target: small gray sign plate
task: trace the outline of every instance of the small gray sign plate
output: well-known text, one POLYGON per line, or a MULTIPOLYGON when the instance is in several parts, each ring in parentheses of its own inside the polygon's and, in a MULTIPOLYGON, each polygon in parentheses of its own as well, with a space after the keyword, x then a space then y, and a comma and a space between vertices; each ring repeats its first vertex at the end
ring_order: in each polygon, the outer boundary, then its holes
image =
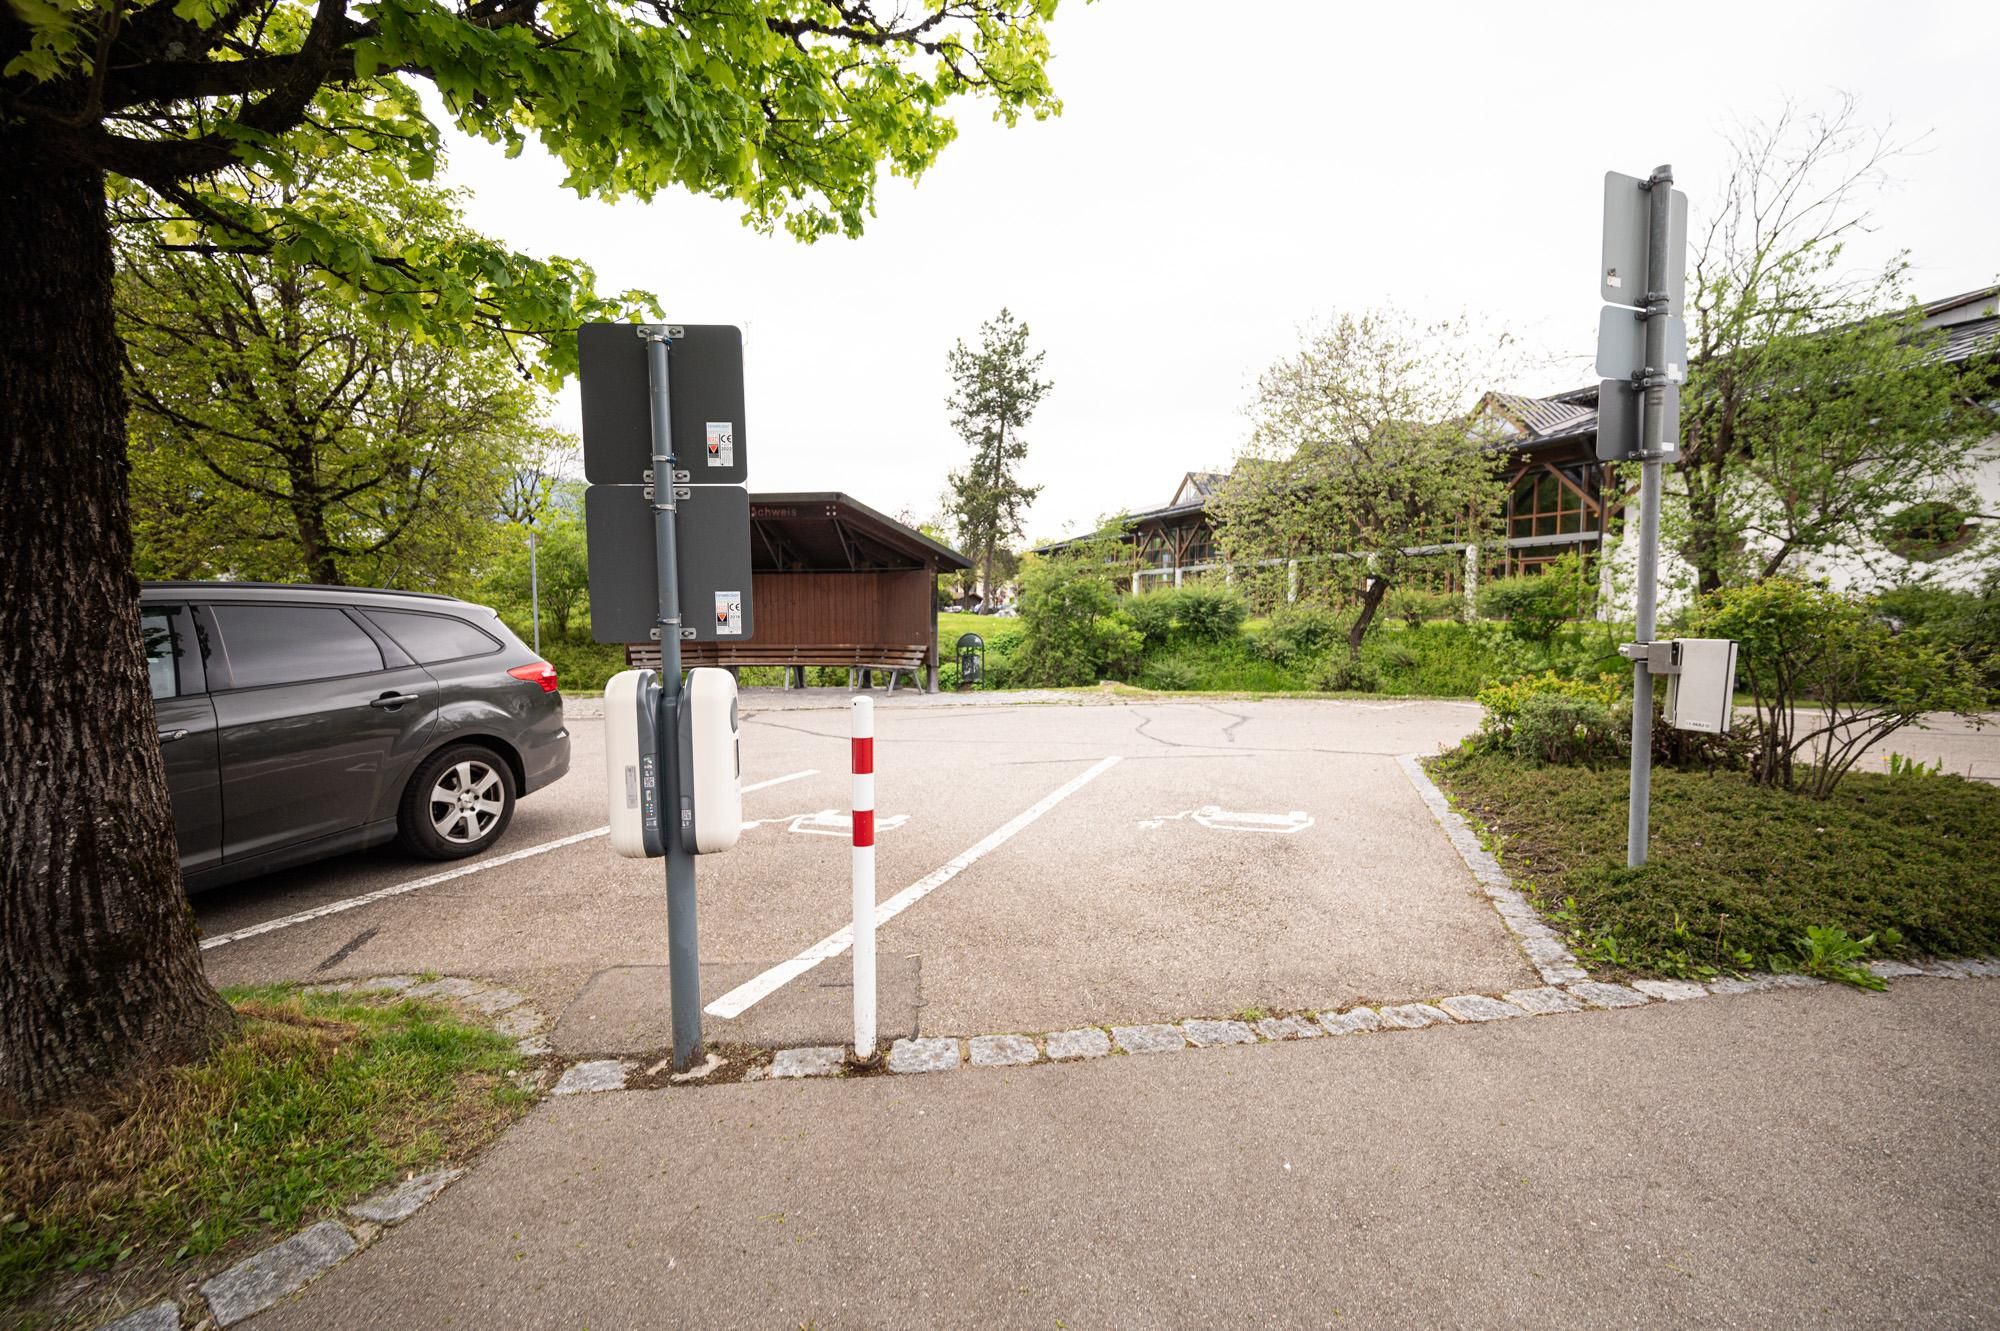
MULTIPOLYGON (((689 473, 683 485, 741 485, 747 481, 742 337, 736 325, 679 325, 669 351, 670 410, 677 470, 689 473)), ((652 466, 651 400, 645 343, 635 324, 588 324, 579 329, 580 380, 586 479, 592 484, 640 484, 652 466)))
MULTIPOLYGON (((746 490, 735 486, 697 486, 680 489, 677 505, 677 561, 682 628, 692 630, 695 641, 748 642, 754 630, 751 590, 749 503, 746 490)), ((658 584, 652 503, 640 485, 591 485, 586 494, 592 636, 595 641, 630 644, 651 642, 658 615, 658 584)))
MULTIPOLYGON (((1608 303, 1635 306, 1643 305, 1648 284, 1646 269, 1651 196, 1642 179, 1613 171, 1606 173, 1600 275, 1601 298, 1608 303)), ((1667 275, 1668 310, 1677 316, 1684 311, 1687 222, 1688 209, 1687 196, 1677 189, 1670 194, 1668 227, 1669 271, 1667 275)))
MULTIPOLYGON (((1605 379, 1600 383, 1596 445, 1597 457, 1603 461, 1619 461, 1638 457, 1641 442, 1642 393, 1627 380, 1605 379)), ((1665 386, 1665 420, 1663 434, 1663 451, 1657 460, 1669 463, 1678 461, 1680 434, 1680 384, 1670 383, 1665 386)))
MULTIPOLYGON (((1596 364, 1597 374, 1609 378, 1628 378, 1646 369, 1645 352, 1645 321, 1632 309, 1614 305, 1601 308, 1596 364)), ((1669 315, 1666 319, 1664 365, 1659 367, 1673 383, 1685 381, 1687 362, 1687 332, 1681 317, 1669 315)))

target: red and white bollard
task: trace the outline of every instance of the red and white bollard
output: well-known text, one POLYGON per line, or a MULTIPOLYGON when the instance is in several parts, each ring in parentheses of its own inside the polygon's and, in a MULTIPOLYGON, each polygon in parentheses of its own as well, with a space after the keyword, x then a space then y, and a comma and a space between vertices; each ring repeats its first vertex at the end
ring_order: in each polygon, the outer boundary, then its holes
POLYGON ((852 699, 852 768, 851 807, 852 841, 854 1048, 857 1057, 866 1060, 874 1056, 876 1037, 876 988, 875 921, 876 901, 875 846, 874 735, 872 699, 860 695, 852 699))

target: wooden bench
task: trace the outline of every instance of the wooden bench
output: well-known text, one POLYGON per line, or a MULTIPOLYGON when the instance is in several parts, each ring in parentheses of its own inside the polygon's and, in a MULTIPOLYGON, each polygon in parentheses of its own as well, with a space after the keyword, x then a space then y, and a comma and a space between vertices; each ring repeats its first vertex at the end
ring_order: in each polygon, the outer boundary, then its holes
MULTIPOLYGON (((712 666, 730 669, 733 675, 745 667, 778 667, 785 670, 785 687, 792 687, 792 672, 797 669, 802 687, 806 667, 848 668, 850 687, 856 686, 855 673, 862 673, 861 686, 868 687, 873 671, 887 672, 889 680, 888 692, 895 693, 899 676, 908 675, 913 686, 923 688, 930 654, 923 644, 811 644, 787 646, 709 642, 687 642, 682 644, 683 667, 712 666)), ((658 669, 660 656, 656 643, 631 644, 625 648, 628 665, 635 668, 658 669)))

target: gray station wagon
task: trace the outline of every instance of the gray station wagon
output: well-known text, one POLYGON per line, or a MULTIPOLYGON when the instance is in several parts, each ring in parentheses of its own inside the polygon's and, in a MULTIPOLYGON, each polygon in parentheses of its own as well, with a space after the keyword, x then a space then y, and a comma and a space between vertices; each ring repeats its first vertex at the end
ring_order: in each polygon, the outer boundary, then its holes
POLYGON ((333 587, 232 583, 145 583, 141 611, 157 724, 174 807, 183 879, 190 892, 392 840, 425 857, 448 860, 480 852, 504 834, 517 798, 554 782, 567 771, 570 748, 555 671, 503 625, 492 610, 440 595, 333 587))

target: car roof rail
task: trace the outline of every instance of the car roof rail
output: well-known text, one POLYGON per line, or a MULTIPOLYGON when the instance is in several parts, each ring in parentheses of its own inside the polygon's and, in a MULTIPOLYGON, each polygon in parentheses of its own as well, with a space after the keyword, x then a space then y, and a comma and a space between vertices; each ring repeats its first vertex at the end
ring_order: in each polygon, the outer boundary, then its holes
POLYGON ((446 601, 460 603, 460 599, 443 593, 342 585, 253 581, 215 580, 151 580, 141 582, 142 589, 265 590, 292 592, 318 592, 348 595, 372 595, 446 601))

